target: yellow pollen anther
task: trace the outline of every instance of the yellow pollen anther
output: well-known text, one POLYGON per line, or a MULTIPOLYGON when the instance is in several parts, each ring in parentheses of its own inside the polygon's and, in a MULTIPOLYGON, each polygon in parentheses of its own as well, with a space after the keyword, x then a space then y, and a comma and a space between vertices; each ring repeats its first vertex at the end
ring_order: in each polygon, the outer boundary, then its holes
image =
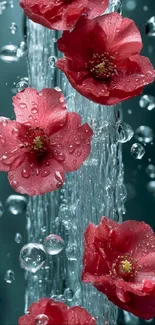
POLYGON ((104 62, 97 65, 96 66, 96 71, 97 69, 100 73, 104 73, 105 69, 105 63, 104 62))
POLYGON ((42 148, 43 147, 43 143, 41 139, 41 136, 39 136, 35 137, 35 139, 33 141, 34 144, 33 148, 34 150, 38 150, 42 148))
POLYGON ((120 266, 121 271, 124 272, 131 272, 132 270, 132 264, 127 260, 123 260, 125 261, 121 261, 120 266))

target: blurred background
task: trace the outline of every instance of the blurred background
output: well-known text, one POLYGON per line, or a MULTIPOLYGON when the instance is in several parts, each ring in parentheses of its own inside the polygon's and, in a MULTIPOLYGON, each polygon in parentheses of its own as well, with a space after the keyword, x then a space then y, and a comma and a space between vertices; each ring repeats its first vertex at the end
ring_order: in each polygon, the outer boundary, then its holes
MULTIPOLYGON (((155 229, 155 145, 154 141, 155 127, 155 83, 145 88, 143 95, 127 101, 123 103, 123 114, 124 122, 128 124, 133 128, 135 135, 130 141, 123 144, 123 157, 125 173, 125 182, 127 190, 127 197, 125 205, 124 219, 130 219, 143 220, 151 225, 155 229)), ((15 196, 7 180, 7 174, 0 173, 0 264, 0 325, 16 325, 19 315, 23 314, 24 306, 24 271, 20 268, 19 259, 19 253, 21 248, 26 242, 26 235, 24 231, 26 224, 25 211, 27 202, 27 198, 22 196, 15 196)), ((0 0, 0 115, 13 118, 12 101, 12 96, 21 90, 25 88, 28 84, 26 62, 26 43, 23 12, 20 8, 17 0, 0 0)), ((143 55, 148 56, 155 67, 155 1, 151 0, 122 0, 123 4, 123 15, 128 17, 134 19, 141 32, 144 44, 143 55)), ((155 319, 147 322, 131 316, 127 313, 120 312, 119 325, 130 325, 155 324, 155 319)))

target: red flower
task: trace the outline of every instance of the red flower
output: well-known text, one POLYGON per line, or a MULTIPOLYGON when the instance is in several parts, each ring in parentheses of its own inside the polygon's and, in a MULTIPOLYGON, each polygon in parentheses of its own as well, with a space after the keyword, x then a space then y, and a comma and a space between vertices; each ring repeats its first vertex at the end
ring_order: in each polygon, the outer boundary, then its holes
POLYGON ((108 0, 52 0, 48 2, 45 0, 40 0, 36 2, 35 0, 20 0, 20 4, 23 9, 25 13, 29 18, 35 22, 40 24, 48 28, 58 30, 68 30, 73 28, 82 14, 86 15, 91 19, 100 15, 102 15, 108 6, 108 0))
POLYGON ((27 314, 19 318, 18 323, 20 325, 34 325, 38 324, 51 325, 76 325, 74 324, 81 325, 95 325, 95 321, 89 313, 84 309, 80 307, 74 307, 70 308, 66 305, 64 303, 58 302, 55 301, 47 298, 41 298, 38 303, 33 303, 28 310, 29 314, 27 314))
POLYGON ((0 126, 0 170, 7 171, 10 184, 18 192, 33 195, 43 194, 61 187, 64 181, 64 172, 69 172, 77 170, 88 156, 90 152, 90 142, 93 132, 87 123, 81 126, 81 117, 76 113, 68 113, 65 106, 64 97, 60 90, 52 89, 44 89, 38 93, 34 88, 28 88, 19 93, 13 98, 13 102, 16 116, 16 121, 12 121, 1 117, 0 126))
POLYGON ((127 18, 122 18, 120 14, 116 13, 110 13, 102 16, 93 20, 89 20, 83 17, 78 22, 73 31, 66 31, 58 41, 58 49, 63 52, 65 56, 57 61, 57 67, 61 69, 66 75, 72 86, 82 95, 95 102, 105 105, 113 105, 139 94, 142 92, 144 86, 152 82, 155 76, 155 72, 148 58, 139 55, 142 47, 142 42, 140 34, 134 22, 127 18))
POLYGON ((143 222, 131 221, 127 221, 119 224, 107 218, 102 218, 98 227, 93 224, 89 224, 86 230, 84 243, 85 247, 84 258, 84 268, 82 276, 83 282, 90 282, 101 292, 107 295, 110 300, 119 307, 145 319, 150 319, 155 316, 155 236, 151 227, 143 222))

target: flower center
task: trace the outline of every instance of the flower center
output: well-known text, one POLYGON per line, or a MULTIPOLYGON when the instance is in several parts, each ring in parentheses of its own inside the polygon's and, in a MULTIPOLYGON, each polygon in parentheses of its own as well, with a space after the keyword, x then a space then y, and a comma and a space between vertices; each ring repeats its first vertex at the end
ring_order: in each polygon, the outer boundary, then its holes
POLYGON ((118 275, 124 279, 124 280, 128 280, 132 279, 135 275, 137 271, 137 260, 133 258, 128 254, 126 254, 126 255, 118 257, 115 264, 114 265, 114 270, 117 274, 118 275))
POLYGON ((29 151, 37 156, 41 156, 45 155, 48 150, 48 146, 50 141, 49 137, 45 134, 44 129, 37 127, 35 128, 29 128, 28 132, 26 133, 22 142, 23 142, 23 146, 29 150, 29 151))
POLYGON ((106 79, 110 78, 112 76, 116 73, 116 68, 115 59, 112 55, 111 57, 106 51, 104 54, 93 54, 93 56, 92 58, 87 65, 87 66, 89 70, 92 74, 94 78, 103 80, 106 79))

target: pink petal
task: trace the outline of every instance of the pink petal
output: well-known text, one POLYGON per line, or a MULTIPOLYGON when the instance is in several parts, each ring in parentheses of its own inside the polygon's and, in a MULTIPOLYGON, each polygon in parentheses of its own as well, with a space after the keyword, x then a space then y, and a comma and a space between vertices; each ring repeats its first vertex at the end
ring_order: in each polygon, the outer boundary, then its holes
POLYGON ((102 15, 107 8, 108 6, 108 0, 89 0, 88 3, 88 4, 86 12, 89 19, 93 19, 94 18, 102 15))
POLYGON ((71 325, 76 325, 74 324, 81 325, 95 325, 95 320, 85 309, 81 307, 76 306, 71 308, 70 308, 67 314, 68 324, 71 325))
POLYGON ((32 196, 35 195, 40 195, 57 189, 62 186, 62 185, 64 181, 64 172, 63 168, 56 160, 52 159, 51 160, 49 164, 50 165, 43 164, 40 166, 34 165, 34 166, 26 159, 23 164, 19 166, 16 170, 9 172, 8 176, 10 184, 14 189, 16 191, 22 194, 26 193, 27 194, 32 196))
POLYGON ((87 123, 82 125, 81 124, 81 117, 76 113, 68 113, 67 118, 67 122, 65 126, 57 133, 51 136, 51 143, 54 143, 53 147, 53 151, 55 151, 55 157, 61 164, 66 172, 77 170, 82 164, 86 160, 90 153, 90 143, 93 132, 87 123))
POLYGON ((18 319, 18 325, 34 325, 35 323, 34 324, 35 320, 35 317, 32 315, 28 315, 30 314, 22 316, 18 319))
POLYGON ((46 132, 50 134, 59 130, 66 121, 66 107, 64 101, 64 97, 61 91, 58 91, 54 89, 44 89, 38 93, 35 89, 31 88, 26 88, 25 90, 17 94, 13 99, 13 103, 16 116, 16 120, 21 123, 25 123, 25 124, 29 123, 32 127, 36 127, 36 126, 44 128, 46 132))
POLYGON ((102 28, 107 38, 106 47, 107 52, 112 52, 110 53, 119 52, 119 57, 127 57, 140 52, 142 48, 142 42, 140 33, 138 29, 133 21, 127 18, 123 18, 120 14, 116 13, 109 13, 111 14, 103 15, 103 16, 96 19, 98 23, 102 28))
POLYGON ((19 135, 22 131, 22 128, 20 124, 15 121, 12 121, 8 119, 3 118, 0 122, 0 170, 7 171, 8 171, 15 168, 20 165, 24 158, 24 154, 23 149, 20 148, 20 144, 21 144, 19 135))

